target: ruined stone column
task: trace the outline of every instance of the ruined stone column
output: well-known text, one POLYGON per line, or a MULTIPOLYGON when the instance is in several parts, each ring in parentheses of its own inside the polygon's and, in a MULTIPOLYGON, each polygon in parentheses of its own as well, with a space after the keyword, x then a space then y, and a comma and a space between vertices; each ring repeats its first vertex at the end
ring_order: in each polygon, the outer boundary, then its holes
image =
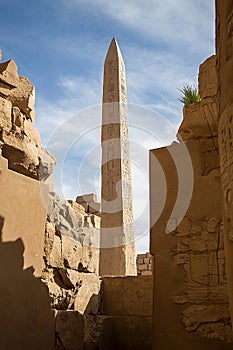
POLYGON ((128 120, 125 69, 123 59, 119 48, 115 39, 113 39, 110 45, 106 58, 104 68, 103 98, 102 117, 102 164, 101 215, 100 263, 100 275, 122 276, 129 275, 136 275, 136 262, 134 236, 133 221, 132 194, 131 176, 129 146, 128 129, 128 120))

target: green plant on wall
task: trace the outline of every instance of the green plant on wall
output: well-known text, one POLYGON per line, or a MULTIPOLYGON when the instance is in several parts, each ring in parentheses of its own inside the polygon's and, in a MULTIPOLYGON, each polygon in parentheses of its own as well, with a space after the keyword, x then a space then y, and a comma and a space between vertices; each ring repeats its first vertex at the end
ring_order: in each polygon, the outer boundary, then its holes
POLYGON ((185 83, 182 88, 183 89, 178 89, 182 94, 182 96, 177 99, 185 105, 188 105, 193 103, 195 102, 199 102, 200 100, 200 96, 197 88, 190 84, 185 83))

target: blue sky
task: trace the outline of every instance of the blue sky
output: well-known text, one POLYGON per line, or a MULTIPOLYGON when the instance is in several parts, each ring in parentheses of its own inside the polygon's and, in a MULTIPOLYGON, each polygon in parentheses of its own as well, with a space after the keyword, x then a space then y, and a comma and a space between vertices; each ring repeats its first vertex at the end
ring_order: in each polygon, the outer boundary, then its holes
POLYGON ((101 110, 102 79, 104 58, 112 37, 116 37, 126 65, 130 129, 134 192, 136 242, 138 252, 148 251, 148 149, 159 147, 174 140, 177 129, 182 118, 182 105, 177 101, 178 89, 186 82, 197 84, 198 67, 208 57, 214 53, 214 0, 165 0, 161 1, 153 0, 120 0, 116 1, 106 0, 47 0, 33 1, 1 0, 1 20, 0 43, 3 54, 3 60, 14 59, 18 66, 19 74, 27 76, 36 87, 36 109, 37 113, 36 126, 40 132, 43 145, 48 147, 58 158, 55 183, 57 191, 66 198, 73 198, 83 192, 99 192, 99 161, 100 157, 99 138, 101 110))

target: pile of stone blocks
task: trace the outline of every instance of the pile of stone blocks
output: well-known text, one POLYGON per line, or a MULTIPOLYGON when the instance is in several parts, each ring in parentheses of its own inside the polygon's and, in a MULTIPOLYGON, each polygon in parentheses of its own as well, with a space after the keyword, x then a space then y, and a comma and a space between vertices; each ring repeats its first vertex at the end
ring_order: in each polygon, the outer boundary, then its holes
POLYGON ((143 275, 145 276, 152 275, 152 255, 148 252, 144 254, 138 254, 137 257, 136 261, 137 267, 137 275, 143 275))

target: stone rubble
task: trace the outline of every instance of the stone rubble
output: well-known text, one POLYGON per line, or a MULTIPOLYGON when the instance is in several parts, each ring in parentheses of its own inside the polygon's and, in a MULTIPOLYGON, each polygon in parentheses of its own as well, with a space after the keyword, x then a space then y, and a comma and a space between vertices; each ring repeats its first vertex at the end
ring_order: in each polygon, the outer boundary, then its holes
POLYGON ((152 275, 152 255, 148 252, 144 254, 138 254, 137 257, 136 261, 137 267, 137 275, 152 275))

